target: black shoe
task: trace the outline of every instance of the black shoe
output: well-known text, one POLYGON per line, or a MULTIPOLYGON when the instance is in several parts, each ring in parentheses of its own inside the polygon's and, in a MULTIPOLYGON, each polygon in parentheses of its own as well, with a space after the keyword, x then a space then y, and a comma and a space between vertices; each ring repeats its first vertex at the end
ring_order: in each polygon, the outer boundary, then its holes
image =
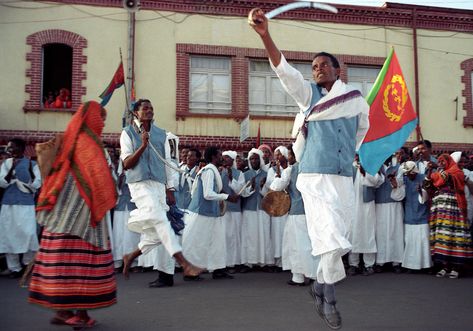
POLYGON ((324 319, 323 302, 324 301, 323 296, 318 296, 312 286, 311 286, 309 290, 310 295, 311 295, 314 300, 315 308, 320 318, 324 319))
POLYGON ((200 277, 199 275, 195 276, 185 276, 187 275, 183 276, 183 280, 186 281, 200 281, 204 279, 205 278, 200 277))
POLYGON ((347 274, 350 276, 354 276, 360 273, 360 272, 359 268, 354 266, 350 266, 347 271, 347 274))
POLYGON ((241 273, 247 273, 251 271, 252 269, 249 267, 245 265, 241 266, 243 267, 240 267, 238 271, 241 273))
POLYGON ((17 279, 21 277, 22 276, 22 272, 21 271, 15 272, 17 271, 15 271, 11 272, 8 276, 8 278, 13 279, 17 279))
POLYGON ((287 280, 287 284, 293 286, 306 286, 305 282, 300 283, 296 282, 295 283, 292 279, 288 281, 287 280))
POLYGON ((382 273, 383 271, 383 266, 379 265, 375 265, 374 268, 375 273, 382 273))
POLYGON ((212 274, 212 278, 215 279, 234 279, 234 276, 231 275, 224 271, 214 271, 212 274))
POLYGON ((333 303, 329 303, 325 301, 324 308, 324 319, 327 325, 332 329, 337 330, 341 328, 342 327, 342 323, 341 316, 338 310, 337 310, 335 302, 333 303))
POLYGON ((166 283, 158 279, 157 279, 154 281, 149 283, 148 286, 151 288, 157 288, 168 287, 172 287, 173 285, 173 283, 166 283))
POLYGON ((394 265, 393 268, 393 272, 397 274, 401 274, 402 272, 402 267, 399 265, 394 265))
POLYGON ((374 267, 368 267, 364 269, 363 274, 365 276, 369 276, 375 273, 374 269, 372 268, 374 267))

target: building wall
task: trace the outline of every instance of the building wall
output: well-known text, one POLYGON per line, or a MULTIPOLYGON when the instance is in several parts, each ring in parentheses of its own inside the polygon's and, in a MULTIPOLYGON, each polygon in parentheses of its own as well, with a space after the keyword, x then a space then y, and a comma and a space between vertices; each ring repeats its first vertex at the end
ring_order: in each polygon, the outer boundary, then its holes
MULTIPOLYGON (((97 99, 111 79, 119 62, 119 49, 121 47, 125 61, 127 52, 127 13, 119 7, 121 1, 97 1, 104 6, 90 6, 67 3, 91 3, 87 1, 60 1, 56 3, 25 3, 18 5, 30 9, 2 7, 0 11, 0 22, 5 23, 0 30, 1 51, 0 56, 4 69, 0 82, 2 101, 0 105, 0 141, 24 131, 31 143, 40 135, 46 138, 51 132, 64 130, 72 112, 23 111, 25 102, 28 98, 25 88, 30 82, 26 75, 30 62, 25 58, 31 50, 25 41, 30 34, 49 29, 66 30, 86 38, 87 44, 83 52, 87 62, 81 68, 87 73, 83 85, 85 92, 82 101, 97 99)), ((177 59, 177 45, 223 46, 255 53, 257 57, 264 57, 261 40, 248 26, 246 17, 241 15, 246 9, 237 8, 236 14, 224 15, 218 9, 205 9, 210 13, 164 11, 167 7, 163 5, 159 8, 144 8, 136 14, 135 73, 137 97, 146 97, 152 100, 155 108, 155 120, 158 125, 183 137, 183 141, 212 143, 212 138, 222 146, 237 145, 239 134, 239 116, 215 117, 176 116, 181 107, 176 97, 181 89, 176 73, 177 59)), ((420 28, 417 32, 419 74, 420 120, 423 136, 434 142, 472 148, 472 126, 466 126, 463 119, 466 115, 466 98, 463 93, 465 86, 460 79, 464 74, 460 64, 473 57, 473 37, 471 32, 447 31, 420 28), (458 112, 455 120, 456 106, 458 97, 458 112)), ((366 18, 366 23, 349 24, 314 20, 310 16, 307 20, 295 19, 278 19, 271 21, 270 30, 274 40, 284 53, 310 58, 311 54, 323 50, 337 55, 341 58, 373 59, 378 62, 386 57, 391 46, 395 47, 413 102, 415 101, 415 87, 412 30, 408 27, 376 25, 366 18)), ((255 137, 261 124, 261 136, 271 142, 289 142, 292 120, 257 116, 251 120, 250 136, 255 137)), ((109 113, 105 129, 109 142, 116 144, 121 127, 125 96, 123 87, 116 91, 107 107, 109 113)), ((237 1, 235 6, 245 6, 244 1, 237 1)), ((471 20, 473 14, 469 13, 466 17, 471 20)), ((414 134, 409 140, 417 139, 414 134)))

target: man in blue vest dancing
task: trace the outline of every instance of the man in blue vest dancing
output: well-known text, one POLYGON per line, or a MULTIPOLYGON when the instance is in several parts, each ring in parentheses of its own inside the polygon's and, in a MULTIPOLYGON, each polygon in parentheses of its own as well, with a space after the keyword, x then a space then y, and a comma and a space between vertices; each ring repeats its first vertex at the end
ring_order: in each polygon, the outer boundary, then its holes
POLYGON ((361 143, 368 129, 368 106, 360 92, 349 87, 339 79, 340 67, 337 59, 331 54, 322 52, 315 55, 312 62, 312 73, 316 84, 305 80, 300 72, 288 64, 270 36, 267 19, 261 9, 254 9, 249 15, 249 23, 261 38, 269 57, 272 68, 278 76, 283 87, 294 99, 301 110, 295 119, 293 137, 297 137, 293 149, 297 159, 300 160, 297 188, 301 192, 306 210, 307 226, 314 256, 320 256, 320 261, 316 273, 316 280, 311 288, 317 312, 331 329, 341 329, 341 317, 336 305, 334 284, 346 277, 341 257, 351 249, 351 245, 347 238, 351 222, 355 213, 352 163, 357 149, 361 143))
POLYGON ((150 101, 146 99, 140 99, 134 104, 133 115, 138 119, 124 129, 120 137, 121 155, 132 199, 138 208, 131 212, 128 224, 129 230, 143 234, 137 250, 123 257, 123 274, 128 277, 129 268, 133 260, 140 255, 148 252, 157 245, 162 244, 170 255, 183 267, 185 276, 197 276, 203 270, 189 263, 182 253, 182 249, 177 237, 172 228, 166 214, 169 208, 166 201, 171 204, 175 204, 173 179, 173 170, 163 162, 156 152, 171 165, 170 147, 166 135, 166 131, 153 125, 154 110, 150 101), (156 149, 153 151, 150 144, 156 149))

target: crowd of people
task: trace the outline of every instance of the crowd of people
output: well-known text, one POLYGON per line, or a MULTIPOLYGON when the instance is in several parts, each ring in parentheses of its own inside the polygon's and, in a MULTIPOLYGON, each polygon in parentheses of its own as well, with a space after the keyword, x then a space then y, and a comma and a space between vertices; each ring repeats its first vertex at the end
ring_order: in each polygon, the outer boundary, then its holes
MULTIPOLYGON (((162 245, 158 245, 148 231, 131 227, 130 214, 144 215, 136 208, 125 173, 124 155, 116 162, 103 163, 99 178, 107 171, 112 170, 117 185, 107 184, 112 196, 118 191, 118 200, 109 214, 103 209, 97 217, 107 220, 94 227, 87 223, 86 203, 80 196, 80 187, 75 184, 71 170, 59 181, 65 187, 50 210, 46 209, 56 188, 50 179, 44 183, 36 203, 40 212, 35 216, 35 197, 42 184, 37 163, 23 156, 25 142, 20 139, 11 139, 7 149, 10 156, 1 165, 0 184, 4 189, 0 214, 0 252, 5 253, 9 276, 16 279, 37 251, 35 272, 30 285, 30 301, 48 305, 59 311, 53 318, 54 322, 92 323, 86 314, 75 315, 71 310, 61 309, 61 300, 67 302, 67 295, 57 301, 57 284, 49 290, 43 287, 48 284, 40 274, 55 274, 62 262, 64 271, 71 253, 62 259, 47 255, 52 250, 91 250, 89 264, 95 275, 104 277, 131 267, 135 270, 157 269, 158 277, 148 287, 169 287, 174 285, 174 273, 188 264, 208 270, 214 279, 232 279, 235 274, 253 271, 274 272, 289 270, 292 276, 286 283, 295 286, 304 286, 314 281, 320 257, 314 256, 306 220, 303 200, 296 186, 299 166, 291 146, 279 146, 273 151, 269 145, 262 145, 249 151, 247 157, 234 151, 221 152, 215 147, 207 148, 203 154, 197 149, 181 147, 178 158, 172 146, 178 146, 178 138, 168 133, 165 140, 170 148, 163 155, 181 171, 166 169, 170 178, 165 187, 172 188, 166 200, 185 212, 185 228, 176 236, 163 213, 169 241, 175 241, 170 252, 162 245), (284 216, 272 216, 262 209, 262 200, 269 191, 286 191, 291 199, 290 208, 284 216), (97 248, 109 256, 105 270, 96 267, 97 248), (122 259, 132 253, 140 246, 140 257, 125 267, 122 259), (38 244, 37 223, 43 227, 40 250, 38 244), (66 215, 57 208, 69 205, 66 215), (55 299, 49 303, 46 291, 55 299), (54 268, 47 265, 54 260, 54 268)), ((356 215, 349 231, 350 252, 343 258, 348 275, 362 274, 368 276, 378 272, 424 272, 440 277, 458 278, 466 271, 473 256, 471 237, 473 209, 473 157, 464 153, 432 155, 430 141, 424 140, 412 149, 402 148, 386 161, 376 175, 367 174, 356 157, 353 163, 353 185, 356 215)), ((91 307, 102 307, 114 303, 115 285, 108 284, 110 300, 106 303, 79 306, 79 312, 91 307)), ((185 281, 198 281, 203 277, 196 270, 183 276, 185 281)), ((169 208, 161 203, 153 206, 163 212, 169 208)), ((147 199, 156 194, 145 194, 142 198, 147 199)), ((84 295, 93 296, 93 291, 84 295)))
MULTIPOLYGON (((430 141, 422 140, 412 150, 402 148, 387 159, 376 174, 366 173, 356 154, 368 129, 368 106, 361 93, 340 80, 340 66, 336 57, 326 52, 316 53, 312 63, 314 82, 305 81, 300 72, 288 64, 269 34, 268 21, 261 9, 253 9, 249 15, 249 24, 261 38, 272 66, 287 93, 292 96, 301 109, 295 120, 292 146, 261 145, 245 153, 209 147, 205 151, 179 146, 179 138, 156 125, 153 105, 149 99, 140 99, 132 105, 133 120, 121 131, 119 156, 108 153, 100 138, 107 114, 104 108, 94 101, 84 103, 73 116, 62 137, 45 145, 50 154, 48 163, 38 157, 39 165, 24 156, 25 141, 13 138, 7 145, 8 156, 0 167, 0 187, 4 188, 0 211, 0 253, 5 254, 7 267, 3 274, 13 278, 31 274, 28 301, 55 310, 51 323, 81 328, 94 326, 96 321, 87 314, 89 309, 108 307, 116 302, 116 275, 117 269, 127 278, 134 267, 158 269, 158 278, 148 285, 153 288, 174 286, 174 273, 181 268, 185 282, 199 282, 206 269, 214 280, 233 279, 236 272, 264 271, 269 272, 290 271, 289 286, 309 286, 317 313, 333 330, 342 327, 341 315, 336 306, 335 284, 349 275, 370 275, 392 269, 395 273, 427 271, 438 277, 459 278, 467 272, 473 258, 472 232, 473 200, 473 158, 457 151, 433 156, 430 141), (275 212, 265 207, 273 194, 291 200, 286 209, 275 212)), ((272 200, 279 207, 282 200, 272 200)))

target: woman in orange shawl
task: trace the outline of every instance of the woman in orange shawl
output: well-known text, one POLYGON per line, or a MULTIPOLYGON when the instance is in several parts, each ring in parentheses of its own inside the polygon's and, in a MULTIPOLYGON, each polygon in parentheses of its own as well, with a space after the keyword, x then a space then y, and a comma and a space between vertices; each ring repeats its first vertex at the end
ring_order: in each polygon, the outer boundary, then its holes
POLYGON ((87 310, 110 306, 116 302, 116 284, 106 222, 102 221, 107 211, 114 207, 116 200, 115 184, 106 160, 101 138, 106 112, 97 102, 85 102, 73 116, 65 132, 63 141, 49 174, 46 178, 38 199, 37 210, 38 223, 44 227, 40 247, 35 262, 30 285, 29 302, 34 303, 56 310, 56 315, 51 319, 51 323, 69 325, 75 327, 89 327, 94 325, 96 321, 88 316, 87 310))
POLYGON ((467 262, 473 258, 473 250, 471 236, 467 222, 466 214, 467 206, 464 189, 465 183, 463 171, 457 165, 450 155, 446 154, 442 154, 438 159, 439 170, 430 175, 430 179, 437 190, 432 200, 430 218, 431 238, 430 236, 432 257, 434 262, 441 265, 441 270, 437 273, 437 277, 459 278, 459 269, 467 262))

